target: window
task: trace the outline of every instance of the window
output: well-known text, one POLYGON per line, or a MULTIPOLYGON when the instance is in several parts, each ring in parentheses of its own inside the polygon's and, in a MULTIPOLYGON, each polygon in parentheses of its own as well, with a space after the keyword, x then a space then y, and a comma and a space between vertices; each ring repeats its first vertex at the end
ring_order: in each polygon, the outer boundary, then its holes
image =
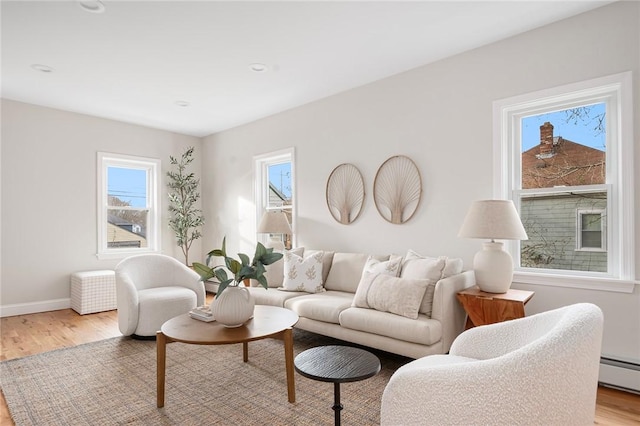
POLYGON ((160 160, 104 153, 98 153, 98 246, 97 255, 99 259, 120 258, 133 254, 145 252, 157 252, 159 239, 159 210, 158 189, 160 160))
MULTIPOLYGON (((294 160, 294 150, 292 148, 258 156, 254 158, 256 194, 256 214, 258 224, 266 211, 284 211, 293 230, 295 219, 294 160)), ((291 248, 293 244, 293 235, 273 235, 274 238, 281 238, 286 248, 291 248)), ((258 235, 259 241, 266 243, 269 235, 258 235)))
POLYGON ((577 240, 576 250, 589 251, 604 251, 606 242, 604 227, 604 217, 605 219, 604 210, 595 211, 578 209, 577 212, 577 230, 576 234, 577 240))
POLYGON ((516 264, 515 280, 526 283, 566 285, 629 291, 634 276, 632 131, 630 73, 616 75, 494 102, 495 140, 495 198, 512 199, 518 209, 529 239, 507 243, 516 264))

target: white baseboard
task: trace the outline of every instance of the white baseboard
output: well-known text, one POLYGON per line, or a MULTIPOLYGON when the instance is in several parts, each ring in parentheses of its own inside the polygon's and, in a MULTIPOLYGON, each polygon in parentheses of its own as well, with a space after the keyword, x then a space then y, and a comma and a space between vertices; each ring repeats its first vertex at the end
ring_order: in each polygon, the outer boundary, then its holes
POLYGON ((638 369, 637 364, 623 363, 618 364, 609 360, 605 360, 603 359, 600 365, 599 378, 600 383, 611 386, 640 393, 640 369, 638 369))
POLYGON ((25 303, 6 305, 0 305, 0 317, 5 317, 28 314, 67 309, 71 307, 71 298, 66 298, 64 299, 59 299, 37 302, 25 303))

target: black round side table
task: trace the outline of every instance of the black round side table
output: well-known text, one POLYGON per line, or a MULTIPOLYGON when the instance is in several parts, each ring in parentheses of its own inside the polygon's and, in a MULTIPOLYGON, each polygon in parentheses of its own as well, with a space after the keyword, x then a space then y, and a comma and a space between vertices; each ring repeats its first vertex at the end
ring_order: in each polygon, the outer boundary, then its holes
POLYGON ((335 425, 340 426, 340 413, 343 407, 340 401, 340 383, 360 381, 376 375, 381 369, 380 361, 375 355, 363 349, 346 346, 319 346, 307 350, 297 355, 294 361, 295 370, 303 376, 315 380, 334 383, 334 399, 335 425))

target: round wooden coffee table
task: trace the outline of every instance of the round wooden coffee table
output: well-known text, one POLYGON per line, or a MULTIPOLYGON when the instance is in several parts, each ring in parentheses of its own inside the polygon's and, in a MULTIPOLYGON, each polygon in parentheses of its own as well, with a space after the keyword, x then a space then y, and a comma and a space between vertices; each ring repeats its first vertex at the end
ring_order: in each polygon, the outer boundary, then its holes
POLYGON ((360 381, 376 375, 381 369, 380 361, 375 355, 363 349, 346 346, 319 346, 307 350, 296 356, 294 363, 296 371, 308 378, 316 380, 334 383, 334 413, 335 425, 340 425, 340 413, 343 407, 340 401, 340 383, 360 381))
POLYGON ((248 342, 268 338, 275 338, 284 341, 284 349, 288 396, 289 403, 295 402, 295 393, 293 355, 293 340, 292 327, 298 322, 298 315, 288 309, 272 306, 256 305, 254 312, 254 316, 242 326, 234 328, 228 328, 216 322, 204 322, 192 318, 187 314, 181 315, 165 322, 157 334, 157 407, 164 407, 166 354, 166 344, 170 342, 180 342, 190 344, 202 345, 243 344, 243 361, 248 362, 248 342))

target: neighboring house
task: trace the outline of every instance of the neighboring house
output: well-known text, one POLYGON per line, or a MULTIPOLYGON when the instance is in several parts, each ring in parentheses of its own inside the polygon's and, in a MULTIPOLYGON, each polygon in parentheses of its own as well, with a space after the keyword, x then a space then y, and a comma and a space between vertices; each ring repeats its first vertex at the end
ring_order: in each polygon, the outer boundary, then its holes
POLYGON ((144 230, 141 225, 129 222, 115 215, 108 215, 107 238, 107 244, 109 248, 140 247, 147 247, 147 242, 144 230))
POLYGON ((544 193, 544 191, 524 191, 521 203, 521 216, 530 240, 522 241, 521 256, 521 264, 525 267, 545 268, 601 272, 607 272, 607 251, 605 234, 606 230, 607 195, 605 191, 575 190, 578 186, 605 184, 605 152, 553 135, 553 125, 547 121, 540 128, 540 144, 522 153, 522 190, 564 187, 572 187, 566 192, 544 193))
POLYGON ((283 192, 279 190, 270 182, 269 185, 269 197, 268 206, 276 208, 278 207, 282 207, 286 205, 291 205, 291 199, 286 197, 283 192))
MULTIPOLYGON (((284 213, 285 213, 290 224, 292 223, 292 213, 290 208, 286 208, 285 206, 291 206, 292 202, 291 198, 286 196, 283 192, 277 189, 273 184, 274 183, 269 182, 269 194, 268 207, 277 209, 281 208, 284 213)), ((292 246, 292 235, 283 235, 282 240, 285 245, 285 248, 290 249, 292 246)))

